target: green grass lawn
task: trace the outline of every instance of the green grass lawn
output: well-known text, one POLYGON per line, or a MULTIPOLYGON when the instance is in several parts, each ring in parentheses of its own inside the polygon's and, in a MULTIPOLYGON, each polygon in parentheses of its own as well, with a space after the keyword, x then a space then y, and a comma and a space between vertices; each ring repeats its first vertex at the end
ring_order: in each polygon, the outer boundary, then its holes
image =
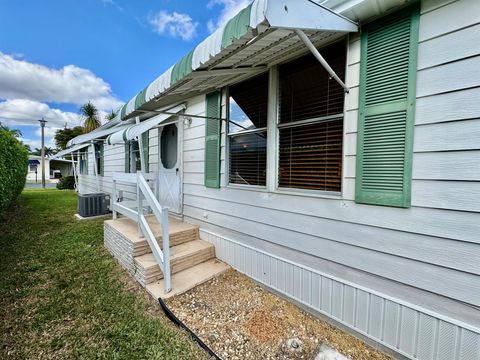
POLYGON ((76 193, 69 191, 32 189, 24 191, 18 205, 11 209, 0 224, 0 359, 201 359, 207 357, 186 334, 171 324, 161 313, 159 306, 124 273, 103 247, 103 220, 74 221, 73 217, 76 207, 76 193))

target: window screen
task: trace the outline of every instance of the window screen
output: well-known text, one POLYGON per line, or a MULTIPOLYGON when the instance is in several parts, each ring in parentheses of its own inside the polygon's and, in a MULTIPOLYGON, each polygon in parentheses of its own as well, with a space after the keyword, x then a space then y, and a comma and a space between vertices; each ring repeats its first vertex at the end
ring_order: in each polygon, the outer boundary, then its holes
POLYGON ((230 170, 229 179, 230 183, 238 184, 266 186, 266 140, 268 89, 268 73, 229 87, 229 137, 230 170))
MULTIPOLYGON (((313 55, 308 55, 290 63, 280 66, 279 71, 280 80, 279 113, 279 187, 331 191, 341 191, 341 184, 344 90, 334 79, 333 80, 313 55)), ((341 42, 320 51, 324 57, 339 77, 343 80, 345 73, 346 50, 345 43, 341 42)))

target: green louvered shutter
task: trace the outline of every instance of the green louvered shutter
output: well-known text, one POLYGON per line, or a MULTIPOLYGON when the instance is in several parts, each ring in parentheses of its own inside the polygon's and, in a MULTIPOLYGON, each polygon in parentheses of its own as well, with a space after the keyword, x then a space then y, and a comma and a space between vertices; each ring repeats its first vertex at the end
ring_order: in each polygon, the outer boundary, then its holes
POLYGON ((125 173, 130 173, 130 143, 129 141, 125 141, 125 173))
POLYGON ((419 7, 415 5, 365 27, 361 39, 360 98, 357 150, 356 202, 401 207, 410 207, 415 96, 416 71, 418 39, 419 7))
POLYGON ((214 92, 206 95, 206 117, 212 117, 212 119, 206 119, 205 148, 205 186, 212 188, 220 188, 220 150, 221 122, 219 119, 221 115, 221 92, 214 92))
POLYGON ((145 131, 147 132, 142 133, 142 139, 143 153, 145 164, 145 172, 148 173, 149 171, 149 131, 145 131))

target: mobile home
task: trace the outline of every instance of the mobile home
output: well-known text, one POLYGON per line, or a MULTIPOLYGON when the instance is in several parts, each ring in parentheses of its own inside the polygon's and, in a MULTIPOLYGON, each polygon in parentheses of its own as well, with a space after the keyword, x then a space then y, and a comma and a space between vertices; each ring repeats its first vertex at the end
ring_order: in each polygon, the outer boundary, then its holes
POLYGON ((120 185, 140 175, 150 186, 159 204, 184 223, 199 226, 200 238, 212 244, 219 259, 306 308, 393 352, 396 356, 414 359, 480 359, 480 1, 476 0, 355 0, 300 1, 296 0, 256 0, 123 105, 114 121, 95 131, 73 139, 68 150, 79 155, 78 188, 81 193, 100 192, 114 193, 112 202, 143 208, 137 197, 138 184, 120 185))

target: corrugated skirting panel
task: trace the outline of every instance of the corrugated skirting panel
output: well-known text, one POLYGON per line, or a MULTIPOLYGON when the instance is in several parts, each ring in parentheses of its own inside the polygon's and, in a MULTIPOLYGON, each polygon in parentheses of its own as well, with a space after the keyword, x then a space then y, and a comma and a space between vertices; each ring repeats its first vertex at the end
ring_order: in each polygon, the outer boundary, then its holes
POLYGON ((473 327, 377 292, 342 280, 290 261, 215 234, 202 228, 200 232, 201 238, 215 245, 217 258, 229 264, 239 271, 294 300, 338 322, 408 358, 426 360, 480 360, 480 330, 473 327))

